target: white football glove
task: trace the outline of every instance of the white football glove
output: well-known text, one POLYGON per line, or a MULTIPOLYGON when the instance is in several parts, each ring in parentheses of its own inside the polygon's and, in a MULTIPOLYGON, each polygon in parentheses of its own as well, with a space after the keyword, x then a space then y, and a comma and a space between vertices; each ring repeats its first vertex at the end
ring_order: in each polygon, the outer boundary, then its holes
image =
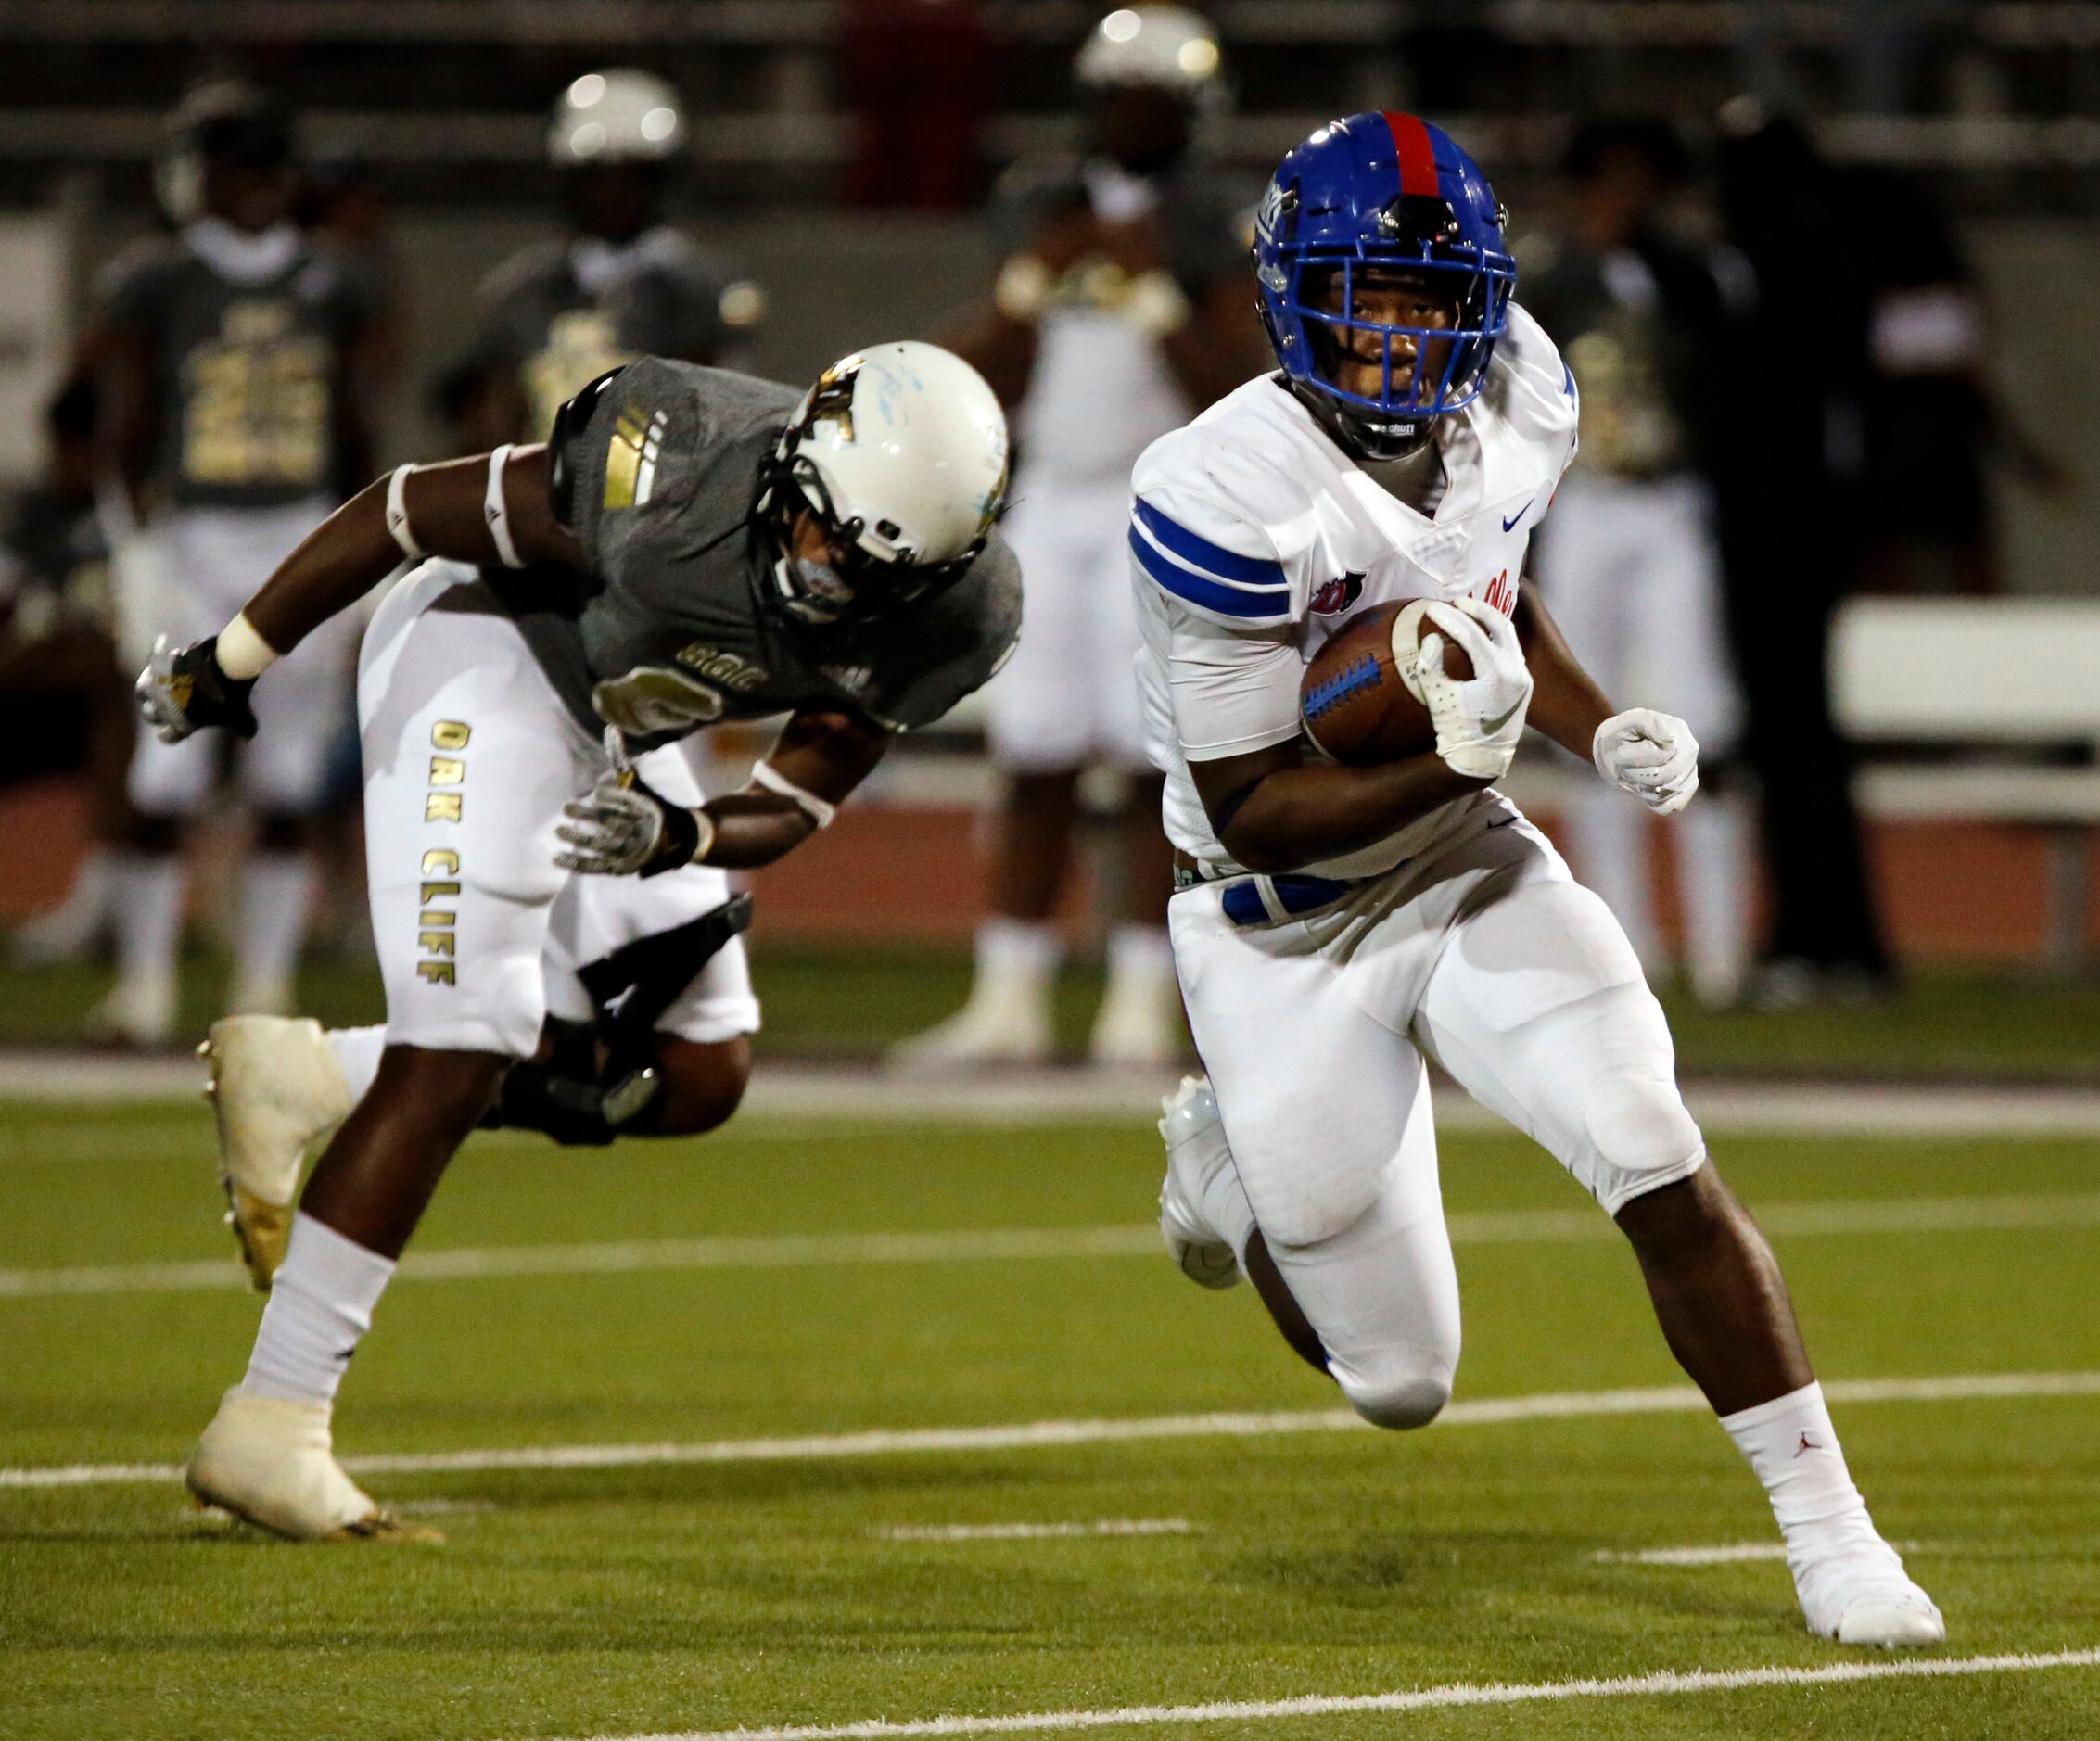
POLYGON ((1395 619, 1395 662, 1404 681, 1429 712, 1437 732, 1436 753, 1455 771, 1470 778, 1496 780, 1507 771, 1523 731, 1533 682, 1511 619, 1482 600, 1429 603, 1414 621, 1432 623, 1441 633, 1422 632, 1411 656, 1399 642, 1400 626, 1409 620, 1406 612, 1395 619), (1443 654, 1446 638, 1469 654, 1474 675, 1464 680, 1450 676, 1444 667, 1443 654))
POLYGON ((1684 719, 1648 709, 1635 708, 1621 712, 1603 722, 1593 739, 1593 759, 1601 776, 1640 800, 1657 814, 1669 815, 1682 809, 1698 791, 1698 742, 1684 719))
POLYGON ((585 796, 566 802, 555 834, 566 845, 554 860, 562 869, 585 874, 653 876, 688 865, 705 854, 714 838, 713 821, 705 813, 668 801, 641 780, 627 755, 619 729, 607 727, 605 741, 611 766, 585 796))

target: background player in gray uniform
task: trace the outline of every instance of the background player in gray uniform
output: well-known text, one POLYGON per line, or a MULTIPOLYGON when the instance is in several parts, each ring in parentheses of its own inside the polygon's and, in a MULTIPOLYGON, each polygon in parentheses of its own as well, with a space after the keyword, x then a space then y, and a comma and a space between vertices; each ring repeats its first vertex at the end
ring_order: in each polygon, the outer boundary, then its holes
MULTIPOLYGON (((674 891, 680 877, 769 864, 815 832, 880 759, 894 732, 930 722, 987 679, 1011 651, 1020 619, 1018 565, 990 532, 1006 484, 1006 429, 995 397, 967 363, 930 345, 880 346, 836 363, 798 403, 788 389, 693 365, 646 359, 596 384, 558 417, 551 443, 394 473, 334 515, 214 641, 159 652, 138 686, 145 716, 172 738, 208 723, 247 724, 249 689, 276 656, 387 578, 403 553, 425 560, 387 597, 366 637, 360 672, 369 886, 388 1009, 383 1052, 304 1188, 245 1383, 227 1394, 189 1470, 195 1491, 271 1529, 300 1538, 382 1531, 388 1521, 332 1460, 332 1399, 359 1337, 446 1163, 520 1061, 534 1057, 560 979, 592 980, 575 945, 605 931, 604 902, 627 900, 629 872, 674 891), (791 716, 747 790, 695 807, 693 794, 653 791, 638 756, 719 720, 791 716)), ((675 1031, 646 1036, 657 1081, 619 1128, 679 1135, 726 1117, 717 1070, 750 1054, 681 1044, 675 1031)), ((347 1110, 288 1104, 297 1068, 253 1073, 268 1094, 250 1126, 347 1110)))
POLYGON ((566 89, 550 121, 547 146, 572 230, 568 236, 532 244, 499 267, 481 287, 482 312, 476 342, 444 389, 465 438, 477 446, 545 438, 557 409, 600 375, 645 354, 711 364, 736 362, 740 345, 764 315, 764 293, 728 261, 665 221, 665 209, 688 137, 680 98, 665 80, 630 68, 582 74, 566 89))
MULTIPOLYGON (((359 400, 363 359, 376 340, 376 297, 360 270, 305 241, 290 221, 294 146, 290 114, 252 88, 224 83, 197 91, 178 114, 176 169, 191 169, 198 211, 174 236, 119 260, 105 284, 102 332, 106 443, 121 466, 144 531, 120 560, 120 616, 130 651, 162 632, 179 643, 223 619, 326 515, 345 479, 369 473, 369 446, 359 400)), ((258 822, 257 846, 242 874, 231 1002, 234 1009, 286 1010, 312 888, 306 821, 324 795, 325 756, 345 703, 353 626, 345 623, 307 645, 262 705, 267 735, 239 756, 239 783, 258 822)), ((182 906, 181 823, 205 807, 215 779, 213 743, 173 746, 142 735, 130 769, 130 797, 141 819, 121 881, 118 982, 100 1013, 106 1030, 137 1043, 165 1039, 173 1023, 182 906)))
MULTIPOLYGON (((1626 119, 1588 124, 1572 142, 1564 163, 1572 185, 1569 220, 1527 279, 1527 305, 1559 345, 1584 393, 1583 445, 1539 533, 1537 574, 1571 647, 1610 693, 1637 693, 1688 722, 1701 744, 1703 801, 1663 823, 1675 858, 1690 985, 1703 1003, 1723 1008, 1739 998, 1749 963, 1748 900, 1754 858, 1750 810, 1728 779, 1743 730, 1742 702, 1727 639, 1709 472, 1712 386, 1725 357, 1721 327, 1728 261, 1674 239, 1662 222, 1664 201, 1689 176, 1690 161, 1667 122, 1626 119)), ((1577 871, 1610 906, 1652 978, 1671 966, 1654 909, 1648 818, 1586 779, 1569 794, 1567 813, 1577 871)))
POLYGON ((1028 573, 1027 631, 1012 663, 987 693, 990 755, 1002 778, 986 919, 976 936, 976 980, 966 1009, 902 1048, 904 1061, 923 1064, 1042 1060, 1050 1050, 1050 997, 1062 950, 1053 912, 1071 869, 1079 774, 1093 764, 1121 769, 1126 785, 1119 920, 1110 934, 1107 992, 1093 1028, 1090 1052, 1101 1062, 1155 1066, 1180 1055, 1183 1035, 1164 919, 1172 874, 1158 819, 1160 782, 1144 756, 1131 670, 1139 640, 1125 575, 1130 466, 1151 442, 1260 370, 1259 336, 1243 277, 1251 204, 1193 160, 1198 121, 1224 98, 1216 38, 1202 18, 1177 6, 1138 6, 1104 19, 1083 49, 1075 70, 1087 104, 1087 155, 1018 164, 1000 185, 992 220, 1004 261, 991 308, 958 344, 1015 410, 1018 464, 1013 507, 1002 529, 1028 573))

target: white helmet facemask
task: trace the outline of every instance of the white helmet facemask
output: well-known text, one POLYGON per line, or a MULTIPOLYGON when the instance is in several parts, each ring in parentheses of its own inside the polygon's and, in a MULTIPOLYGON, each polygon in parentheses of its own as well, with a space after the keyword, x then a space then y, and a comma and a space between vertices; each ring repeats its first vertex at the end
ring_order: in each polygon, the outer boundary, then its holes
POLYGON ((866 619, 923 602, 958 580, 983 549, 1006 491, 1009 434, 997 397, 974 368, 938 346, 909 341, 872 347, 832 365, 800 403, 761 469, 754 518, 770 543, 775 600, 795 620, 817 624, 866 619), (827 547, 823 557, 796 554, 794 533, 805 515, 815 521, 827 547))

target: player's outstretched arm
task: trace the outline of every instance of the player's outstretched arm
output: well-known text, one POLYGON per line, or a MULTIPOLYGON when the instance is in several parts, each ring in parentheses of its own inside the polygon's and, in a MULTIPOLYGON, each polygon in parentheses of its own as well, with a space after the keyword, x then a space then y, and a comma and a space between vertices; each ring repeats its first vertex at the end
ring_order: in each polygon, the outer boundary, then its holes
POLYGON ((1252 753, 1190 763, 1190 773, 1218 840, 1236 861, 1257 872, 1281 872, 1369 846, 1445 803, 1492 783, 1492 779, 1458 774, 1434 752, 1369 768, 1305 760, 1304 740, 1293 740, 1252 753))
POLYGON ((161 641, 135 687, 141 712, 165 742, 177 742, 202 727, 223 726, 251 736, 255 727, 248 692, 268 666, 331 617, 362 598, 404 561, 428 556, 518 566, 538 562, 577 562, 581 554, 574 538, 555 520, 548 495, 548 454, 543 443, 428 465, 405 467, 368 487, 337 511, 299 545, 219 636, 177 651, 161 641))
POLYGON ((648 787, 629 762, 617 729, 605 735, 611 767, 590 794, 566 805, 556 834, 565 844, 554 861, 564 869, 583 873, 653 876, 695 863, 744 870, 772 863, 832 821, 840 804, 880 761, 892 734, 860 715, 830 709, 804 709, 791 717, 770 754, 755 767, 748 788, 690 809, 673 803, 648 787))

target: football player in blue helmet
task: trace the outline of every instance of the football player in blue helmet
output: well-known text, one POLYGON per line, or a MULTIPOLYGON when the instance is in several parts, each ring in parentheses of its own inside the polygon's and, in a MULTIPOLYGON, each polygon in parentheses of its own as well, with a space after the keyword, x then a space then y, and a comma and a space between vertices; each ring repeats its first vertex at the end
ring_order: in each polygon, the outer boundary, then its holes
POLYGON ((1261 203, 1253 251, 1264 324, 1285 376, 1342 447, 1358 459, 1395 459, 1420 446, 1432 418, 1466 406, 1478 394, 1507 319, 1517 271, 1503 236, 1507 214, 1477 164, 1444 130, 1413 115, 1373 111, 1339 120, 1318 130, 1283 159, 1261 203))

